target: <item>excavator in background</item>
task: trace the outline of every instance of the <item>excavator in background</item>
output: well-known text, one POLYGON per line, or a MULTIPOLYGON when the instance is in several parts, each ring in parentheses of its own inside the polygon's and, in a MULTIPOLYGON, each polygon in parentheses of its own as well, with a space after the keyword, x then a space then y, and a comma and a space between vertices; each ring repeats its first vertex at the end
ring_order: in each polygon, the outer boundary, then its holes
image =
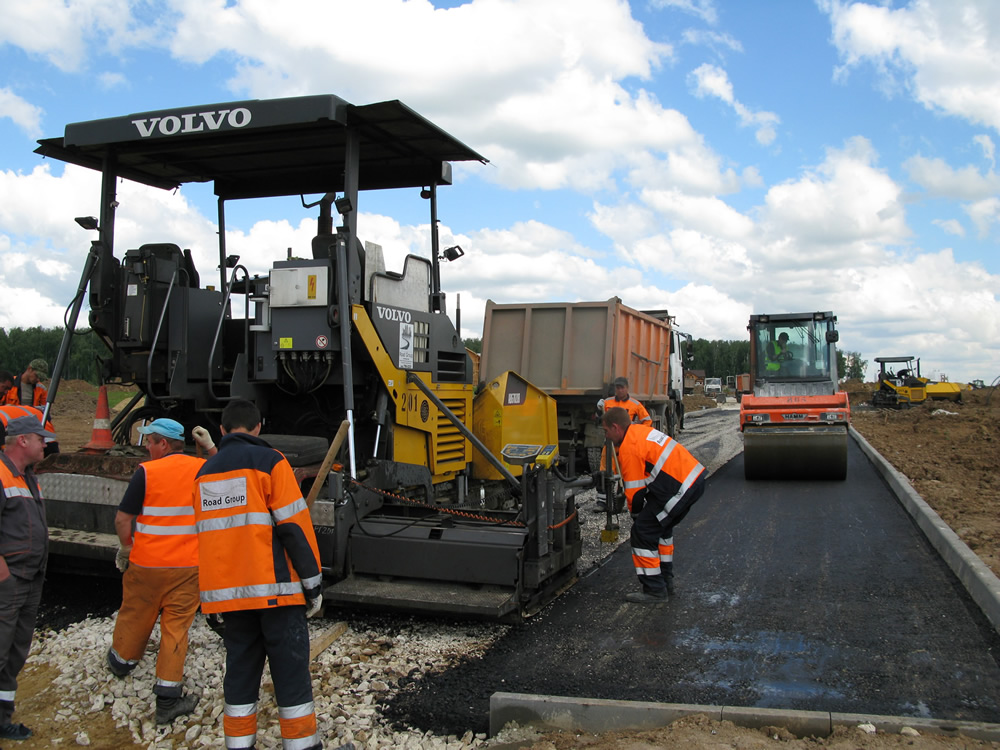
POLYGON ((835 326, 837 318, 832 312, 799 313, 752 315, 749 320, 752 391, 743 395, 740 401, 740 426, 744 441, 744 471, 746 479, 788 478, 845 479, 847 474, 848 430, 850 422, 849 396, 838 387, 836 345, 840 335, 835 326))
POLYGON ((327 603, 517 620, 531 613, 573 581, 581 546, 574 494, 592 481, 569 475, 559 451, 555 401, 515 372, 496 373, 477 394, 473 367, 460 335, 460 309, 450 319, 440 281, 440 263, 462 257, 461 247, 439 248, 438 187, 452 184, 452 162, 487 160, 397 100, 356 106, 332 94, 269 100, 252 100, 147 112, 67 125, 63 136, 39 141, 38 154, 101 172, 100 215, 75 219, 83 229, 98 233, 92 241, 52 376, 49 401, 54 404, 82 303, 89 300, 91 327, 107 346, 102 382, 135 386, 139 392, 111 424, 117 450, 54 456, 36 467, 48 504, 51 551, 81 569, 86 560, 110 572, 117 545, 113 517, 128 480, 146 454, 133 444, 135 427, 161 416, 208 429, 218 442, 221 411, 233 399, 252 399, 263 413, 262 437, 290 459, 317 529, 327 603), (123 179, 170 191, 191 183, 212 183, 218 204, 217 277, 205 285, 197 268, 213 255, 180 247, 165 225, 128 226, 135 243, 116 255, 115 217, 119 204, 134 199, 132 191, 117 192, 123 179), (304 210, 316 210, 316 235, 299 247, 274 249, 276 258, 265 273, 250 273, 226 230, 226 208, 235 202, 261 219, 261 199, 298 196, 304 210), (429 205, 429 247, 405 257, 400 270, 386 270, 380 247, 357 238, 360 201, 370 190, 408 190, 429 205))

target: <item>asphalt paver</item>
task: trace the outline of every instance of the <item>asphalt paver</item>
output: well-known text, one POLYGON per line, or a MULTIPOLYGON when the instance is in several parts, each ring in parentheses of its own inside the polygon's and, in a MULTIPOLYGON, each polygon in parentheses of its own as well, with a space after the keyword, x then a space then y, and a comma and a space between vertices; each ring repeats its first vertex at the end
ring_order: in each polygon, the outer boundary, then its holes
POLYGON ((677 594, 664 604, 640 605, 624 602, 625 592, 638 590, 627 540, 565 594, 527 622, 508 631, 483 656, 406 685, 384 708, 384 716, 397 723, 445 735, 488 731, 489 697, 498 692, 677 703, 844 712, 1000 723, 1000 637, 887 488, 856 444, 851 440, 847 481, 744 481, 741 453, 709 478, 705 494, 675 531, 677 594))

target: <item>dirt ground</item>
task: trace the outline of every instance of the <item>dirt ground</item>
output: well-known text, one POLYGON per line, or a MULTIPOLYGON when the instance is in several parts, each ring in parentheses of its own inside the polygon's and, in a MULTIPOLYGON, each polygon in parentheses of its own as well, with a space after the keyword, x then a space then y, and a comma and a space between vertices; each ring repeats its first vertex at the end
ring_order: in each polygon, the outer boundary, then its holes
MULTIPOLYGON (((906 476, 921 495, 994 572, 1000 575, 1000 462, 1000 396, 994 397, 993 389, 964 392, 962 403, 934 402, 900 411, 866 409, 873 385, 857 382, 846 385, 851 395, 853 426, 891 463, 906 476)), ((829 748, 833 750, 882 750, 905 747, 916 750, 1000 747, 1000 742, 987 742, 960 736, 868 734, 857 728, 840 728, 827 738, 796 738, 783 728, 748 729, 694 715, 657 730, 597 735, 558 733, 543 735, 530 742, 521 741, 505 746, 543 750, 567 750, 574 747, 595 750, 652 750, 656 748, 829 748)), ((77 744, 77 732, 86 731, 90 746, 104 748, 135 748, 127 729, 115 728, 109 714, 84 713, 79 721, 60 721, 59 709, 66 709, 49 684, 55 671, 47 665, 29 664, 21 675, 17 719, 35 728, 37 736, 17 745, 24 750, 77 744)), ((79 448, 91 439, 97 402, 95 388, 79 381, 62 382, 52 414, 63 452, 79 448)), ((175 737, 175 748, 185 747, 182 735, 175 737)), ((687 408, 701 408, 693 403, 687 408)))

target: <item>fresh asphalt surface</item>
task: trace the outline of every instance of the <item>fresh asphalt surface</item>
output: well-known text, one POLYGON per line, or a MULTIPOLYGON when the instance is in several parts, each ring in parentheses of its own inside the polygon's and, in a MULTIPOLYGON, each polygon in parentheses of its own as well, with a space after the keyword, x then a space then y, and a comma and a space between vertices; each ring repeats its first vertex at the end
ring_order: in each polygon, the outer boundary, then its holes
MULTIPOLYGON (((649 606, 624 603, 624 592, 638 589, 626 539, 608 560, 526 624, 513 628, 481 658, 407 685, 383 710, 388 719, 441 734, 488 731, 489 699, 493 692, 530 693, 572 697, 826 711, 1000 723, 1000 638, 889 491, 854 441, 850 440, 848 481, 744 481, 741 453, 710 477, 704 496, 675 531, 677 594, 668 603, 649 606)), ((592 524, 584 533, 598 533, 592 524)))

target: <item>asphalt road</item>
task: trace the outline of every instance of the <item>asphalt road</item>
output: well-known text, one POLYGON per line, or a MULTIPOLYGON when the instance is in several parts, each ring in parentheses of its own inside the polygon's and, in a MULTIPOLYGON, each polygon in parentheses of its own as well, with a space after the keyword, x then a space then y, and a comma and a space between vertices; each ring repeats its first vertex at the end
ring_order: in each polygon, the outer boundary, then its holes
POLYGON ((407 685, 383 710, 386 718, 440 734, 487 731, 489 695, 498 691, 661 702, 813 710, 1000 722, 1000 638, 884 485, 855 443, 850 441, 848 481, 744 481, 741 453, 711 474, 705 495, 675 532, 678 594, 664 605, 626 605, 623 593, 637 589, 626 540, 606 562, 526 624, 513 628, 481 658, 407 685))

